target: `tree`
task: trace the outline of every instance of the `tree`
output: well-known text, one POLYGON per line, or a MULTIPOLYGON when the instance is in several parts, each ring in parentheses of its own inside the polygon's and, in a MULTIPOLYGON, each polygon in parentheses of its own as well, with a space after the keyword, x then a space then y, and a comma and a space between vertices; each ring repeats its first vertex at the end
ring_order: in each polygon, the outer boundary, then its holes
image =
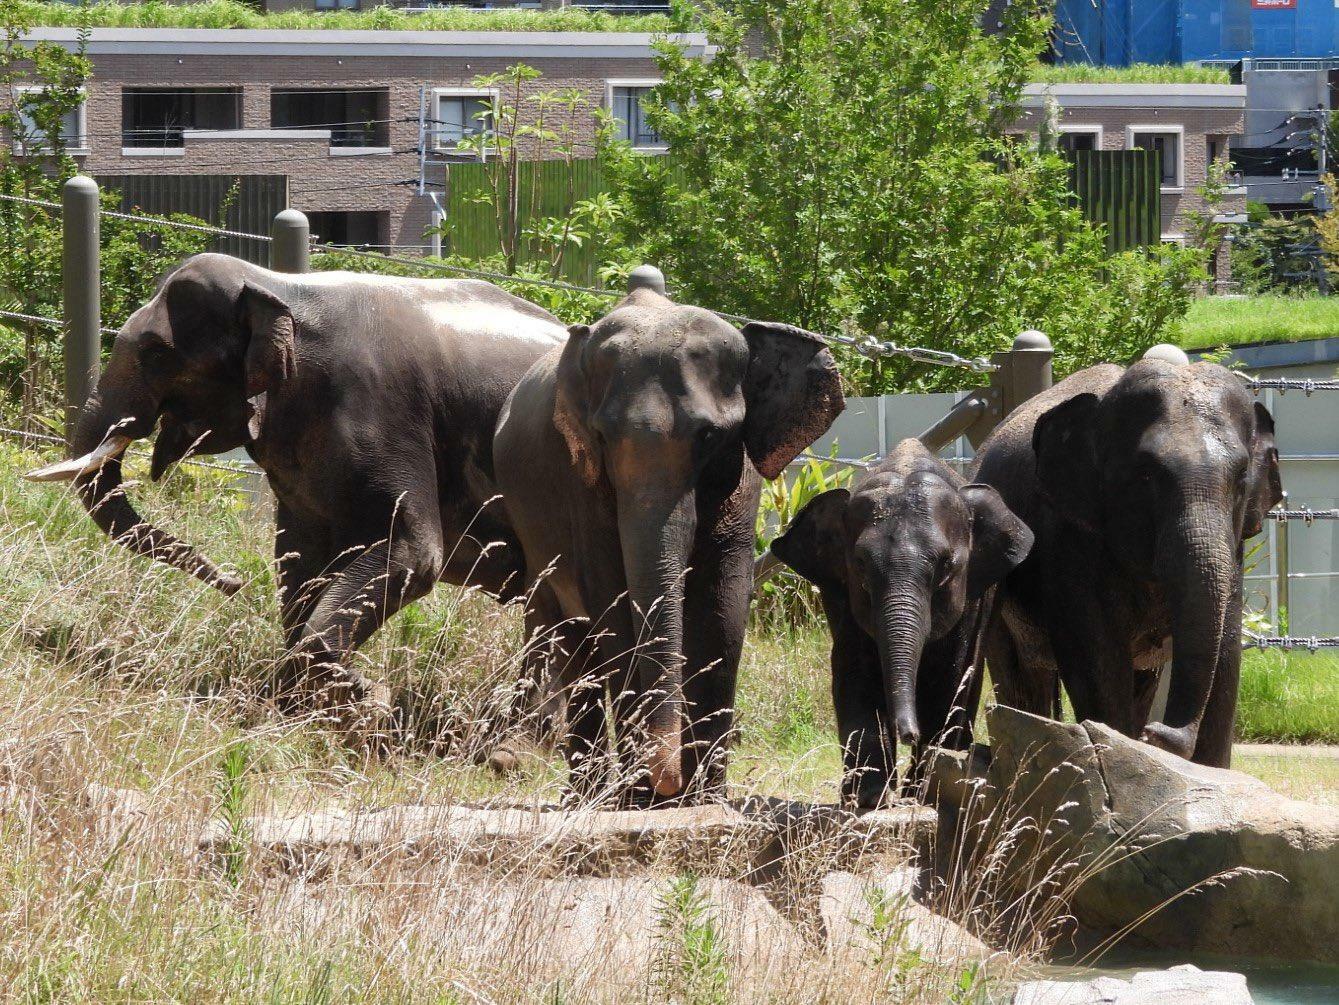
MULTIPOLYGON (((605 142, 606 168, 626 209, 624 238, 668 273, 682 297, 710 307, 829 331, 838 329, 975 356, 1005 347, 1019 330, 1036 326, 1052 337, 1060 372, 1146 348, 1179 308, 1163 287, 1202 275, 1202 252, 1163 248, 1110 259, 1098 231, 1085 222, 1069 190, 1066 163, 1056 153, 1006 134, 1050 24, 1025 5, 1010 5, 1004 32, 988 37, 977 28, 985 5, 977 0, 739 0, 703 14, 718 54, 702 62, 667 41, 657 54, 664 80, 647 117, 669 148, 668 158, 639 157, 623 144, 605 142), (768 44, 765 59, 749 55, 748 27, 759 26, 768 44)), ((933 370, 897 359, 873 363, 845 353, 842 364, 856 392, 961 386, 965 371, 933 370)))

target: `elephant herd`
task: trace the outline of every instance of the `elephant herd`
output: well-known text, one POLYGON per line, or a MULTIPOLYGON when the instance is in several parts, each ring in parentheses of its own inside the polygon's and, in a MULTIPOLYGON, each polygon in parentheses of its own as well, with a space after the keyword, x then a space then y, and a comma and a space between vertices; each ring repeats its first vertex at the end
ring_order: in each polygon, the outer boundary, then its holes
MULTIPOLYGON (((287 711, 319 706, 349 717, 384 702, 383 689, 353 668, 350 657, 391 615, 444 581, 524 604, 531 699, 563 720, 562 745, 574 794, 636 806, 723 793, 739 665, 753 587, 754 529, 761 488, 825 431, 844 407, 839 374, 825 343, 800 329, 762 322, 738 327, 646 288, 634 290, 594 325, 565 327, 545 311, 484 282, 327 273, 289 276, 209 253, 181 264, 120 330, 97 390, 80 411, 73 458, 32 472, 36 480, 71 480, 98 525, 121 544, 232 594, 242 585, 185 543, 142 519, 122 490, 121 454, 157 428, 150 473, 155 480, 187 455, 245 448, 267 475, 276 500, 275 555, 286 650, 272 696, 287 711)), ((1228 764, 1239 667, 1243 547, 1281 495, 1271 417, 1222 367, 1147 361, 1080 371, 1010 414, 980 448, 970 484, 914 441, 904 441, 851 486, 817 496, 772 545, 775 556, 818 587, 832 633, 832 688, 844 758, 843 797, 868 807, 894 793, 896 743, 914 752, 903 786, 914 783, 927 746, 967 744, 987 663, 999 701, 1056 716, 1062 682, 1075 711, 1204 764, 1228 764), (1150 722, 1160 666, 1172 660, 1166 715, 1150 722)))

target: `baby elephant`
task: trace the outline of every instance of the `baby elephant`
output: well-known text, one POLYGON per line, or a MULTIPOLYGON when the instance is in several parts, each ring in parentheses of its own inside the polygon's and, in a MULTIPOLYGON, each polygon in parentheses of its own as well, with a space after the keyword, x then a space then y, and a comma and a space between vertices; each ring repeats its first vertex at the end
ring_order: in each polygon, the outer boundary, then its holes
POLYGON ((898 738, 912 749, 913 765, 907 783, 917 776, 923 748, 931 743, 965 750, 980 691, 980 673, 970 673, 989 612, 991 588, 1024 559, 1033 543, 1033 532, 1009 510, 993 487, 967 483, 915 439, 906 439, 848 489, 833 489, 813 499, 771 545, 773 554, 819 588, 832 635, 832 689, 839 733, 843 744, 843 800, 864 807, 877 806, 891 790, 898 738))

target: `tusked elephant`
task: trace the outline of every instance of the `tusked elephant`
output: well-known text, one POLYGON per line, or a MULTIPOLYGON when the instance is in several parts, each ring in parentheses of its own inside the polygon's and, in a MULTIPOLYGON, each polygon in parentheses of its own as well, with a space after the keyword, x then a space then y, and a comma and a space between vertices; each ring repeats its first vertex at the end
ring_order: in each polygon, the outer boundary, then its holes
POLYGON ((987 640, 987 661, 1000 701, 1037 714, 1058 712, 1058 681, 1062 681, 1079 719, 1093 719, 1198 763, 1227 767, 1230 761, 1241 654, 1243 541, 1260 532, 1265 515, 1282 497, 1273 419, 1233 374, 1218 365, 1143 359, 1127 368, 1103 364, 1076 373, 1017 409, 981 444, 974 479, 992 485, 1037 536, 1032 555, 1000 586, 996 618, 987 640), (1171 656, 1167 710, 1161 722, 1149 722, 1161 666, 1171 656))
POLYGON ((752 323, 739 330, 703 309, 677 305, 651 289, 638 289, 592 327, 573 326, 566 346, 548 353, 518 384, 499 419, 494 452, 497 476, 512 525, 522 545, 531 596, 532 639, 555 635, 555 667, 568 701, 564 744, 573 794, 636 805, 723 791, 737 675, 752 588, 754 526, 762 478, 773 478, 830 424, 844 405, 836 365, 822 340, 789 326, 752 323), (613 709, 613 747, 605 700, 613 709))
POLYGON ((832 637, 832 692, 843 756, 842 798, 861 807, 875 807, 891 795, 898 740, 909 747, 913 760, 902 790, 913 795, 925 746, 967 749, 981 685, 978 651, 995 585, 1022 562, 1032 545, 1033 535, 989 485, 969 484, 916 439, 906 439, 847 488, 832 489, 811 500, 770 547, 774 555, 819 588, 832 637))
POLYGON ((97 389, 79 413, 73 459, 31 473, 38 480, 72 479, 98 526, 133 551, 184 570, 229 594, 242 585, 186 544, 142 519, 121 490, 121 455, 130 443, 158 431, 150 465, 153 480, 189 453, 213 454, 243 446, 266 473, 277 501, 275 546, 282 614, 290 654, 274 692, 287 709, 316 697, 332 708, 351 710, 368 698, 370 685, 347 658, 403 605, 425 595, 439 579, 514 598, 522 565, 493 484, 492 435, 502 403, 536 359, 566 340, 565 328, 545 311, 482 281, 407 279, 343 273, 279 274, 225 255, 205 254, 189 259, 166 278, 150 301, 134 313, 119 332, 97 389))

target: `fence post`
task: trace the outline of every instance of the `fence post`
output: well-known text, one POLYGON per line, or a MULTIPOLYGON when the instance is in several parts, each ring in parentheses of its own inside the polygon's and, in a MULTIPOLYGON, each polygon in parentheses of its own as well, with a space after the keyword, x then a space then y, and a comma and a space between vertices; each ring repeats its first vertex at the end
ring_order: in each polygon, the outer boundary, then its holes
MULTIPOLYGON (((1276 521, 1274 545, 1275 554, 1276 593, 1275 632, 1280 635, 1291 635, 1291 628, 1285 625, 1285 619, 1290 619, 1290 599, 1289 586, 1290 566, 1289 543, 1289 521, 1285 519, 1276 521)), ((1288 506, 1288 495, 1286 491, 1282 493, 1280 507, 1286 510, 1288 506)))
POLYGON ((98 379, 100 367, 100 283, 99 188, 91 177, 76 175, 65 183, 62 190, 63 261, 62 270, 64 303, 65 435, 67 446, 72 443, 79 411, 92 393, 98 379))
POLYGON ((667 295, 665 278, 661 270, 652 265, 644 264, 633 269, 628 275, 628 289, 629 293, 642 288, 650 289, 662 295, 667 295))
POLYGON ((309 223, 305 214, 289 207, 276 215, 271 226, 271 239, 270 266, 273 271, 291 273, 306 273, 310 271, 310 236, 309 223))
POLYGON ((1159 359, 1177 365, 1188 365, 1189 359, 1186 353, 1179 347, 1165 343, 1151 346, 1143 355, 1143 359, 1159 359))
POLYGON ((925 434, 937 433, 945 443, 959 435, 965 435, 974 447, 978 447, 1001 421, 1024 402, 1052 386, 1052 365, 1054 350, 1048 337, 1038 330, 1027 330, 1016 336, 1009 350, 993 353, 990 360, 997 368, 990 373, 989 386, 978 389, 957 405, 950 415, 961 414, 963 421, 951 427, 948 415, 925 434))

